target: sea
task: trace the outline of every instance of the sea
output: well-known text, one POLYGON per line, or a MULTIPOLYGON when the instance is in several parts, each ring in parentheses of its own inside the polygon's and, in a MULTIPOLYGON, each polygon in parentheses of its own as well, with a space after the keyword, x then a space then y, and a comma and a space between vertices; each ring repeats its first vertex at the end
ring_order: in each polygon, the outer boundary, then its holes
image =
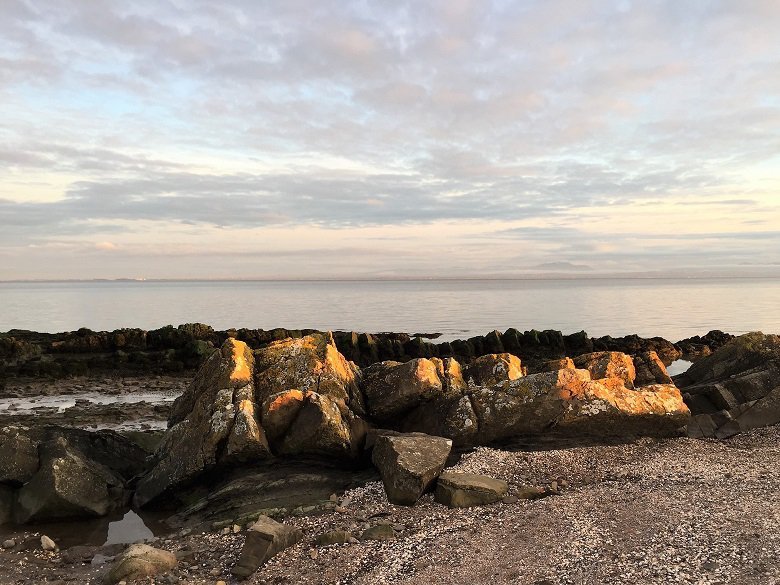
POLYGON ((688 279, 608 278, 600 279, 458 280, 222 281, 138 281, 0 282, 0 331, 23 329, 45 332, 71 331, 83 327, 99 331, 128 327, 149 329, 198 321, 222 330, 233 327, 338 330, 369 332, 389 331, 438 335, 441 342, 514 327, 520 330, 556 329, 568 334, 584 330, 591 336, 639 334, 644 337, 659 336, 674 341, 718 329, 734 334, 758 330, 768 333, 780 333, 780 278, 692 278, 688 279))

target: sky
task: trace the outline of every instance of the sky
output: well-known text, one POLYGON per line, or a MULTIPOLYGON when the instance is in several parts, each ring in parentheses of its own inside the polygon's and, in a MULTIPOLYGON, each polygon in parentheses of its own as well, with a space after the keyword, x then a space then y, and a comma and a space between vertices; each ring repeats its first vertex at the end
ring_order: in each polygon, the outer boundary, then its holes
POLYGON ((780 274, 780 3, 775 0, 657 0, 227 1, 0 0, 0 280, 94 278, 359 278, 639 274, 780 274))

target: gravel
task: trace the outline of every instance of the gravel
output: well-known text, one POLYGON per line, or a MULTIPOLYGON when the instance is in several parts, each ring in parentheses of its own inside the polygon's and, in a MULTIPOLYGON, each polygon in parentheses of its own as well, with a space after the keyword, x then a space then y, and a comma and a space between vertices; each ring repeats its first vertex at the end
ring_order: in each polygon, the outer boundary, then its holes
MULTIPOLYGON (((672 583, 706 585, 733 583, 741 585, 780 583, 780 470, 780 427, 758 429, 725 441, 680 438, 660 440, 642 439, 626 444, 553 448, 537 451, 514 451, 480 447, 464 455, 453 470, 491 475, 510 482, 510 496, 530 484, 548 489, 555 483, 558 490, 545 499, 513 501, 475 508, 450 510, 434 502, 429 493, 414 508, 388 504, 379 481, 337 495, 337 511, 318 516, 284 519, 304 530, 305 540, 278 555, 245 583, 256 584, 381 584, 510 583, 536 585, 625 583, 638 584, 672 583), (328 530, 346 530, 356 534, 379 523, 391 524, 397 537, 393 540, 355 542, 316 548, 313 538, 328 530)), ((243 544, 244 532, 220 531, 204 534, 175 535, 158 540, 153 545, 177 552, 184 560, 173 574, 154 581, 214 585, 219 579, 232 584, 229 571, 243 544)), ((53 581, 98 583, 100 567, 61 565, 61 552, 0 550, 0 584, 53 581)), ((15 538, 20 543, 31 534, 20 534, 15 538)))

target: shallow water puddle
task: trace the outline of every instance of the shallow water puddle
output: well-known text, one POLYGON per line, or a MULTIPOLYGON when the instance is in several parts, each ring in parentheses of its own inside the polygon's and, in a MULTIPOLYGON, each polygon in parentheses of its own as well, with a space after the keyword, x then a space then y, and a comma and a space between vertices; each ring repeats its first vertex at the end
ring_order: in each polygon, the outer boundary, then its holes
POLYGON ((685 360, 680 359, 675 361, 666 368, 669 376, 673 376, 678 375, 685 372, 692 366, 692 362, 685 360))
POLYGON ((77 545, 101 546, 112 544, 126 544, 144 541, 160 535, 170 533, 171 529, 163 523, 164 516, 128 510, 104 518, 23 525, 0 525, 0 537, 9 538, 24 532, 35 532, 50 536, 62 550, 77 545))
POLYGON ((22 397, 0 398, 0 411, 8 411, 17 414, 30 414, 41 408, 56 408, 59 413, 76 405, 77 401, 85 401, 91 404, 105 405, 118 404, 131 404, 141 402, 148 402, 154 404, 173 402, 179 393, 165 392, 137 392, 115 395, 103 394, 95 392, 85 392, 73 394, 54 396, 48 396, 44 395, 28 397, 22 397))

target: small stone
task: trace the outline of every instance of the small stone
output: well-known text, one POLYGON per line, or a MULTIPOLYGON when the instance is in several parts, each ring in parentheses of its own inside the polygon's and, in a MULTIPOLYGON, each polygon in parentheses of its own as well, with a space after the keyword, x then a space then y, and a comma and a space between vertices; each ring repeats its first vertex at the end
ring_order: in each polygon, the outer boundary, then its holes
POLYGON ((719 565, 715 562, 711 561, 706 561, 701 565, 703 570, 710 572, 714 571, 718 566, 719 565))
POLYGON ((45 535, 43 535, 40 540, 42 549, 46 551, 53 551, 57 549, 57 545, 52 539, 45 535))
POLYGON ((336 506, 334 509, 334 511, 338 513, 342 513, 342 514, 347 512, 347 509, 341 506, 336 506))
POLYGON ((241 532, 241 526, 237 524, 234 524, 232 528, 233 533, 236 534, 241 532))
POLYGON ((7 549, 8 549, 12 548, 16 546, 16 542, 12 539, 9 539, 2 542, 2 548, 7 549))
POLYGON ((355 537, 353 537, 349 539, 349 543, 352 544, 358 544, 359 542, 359 540, 355 537))
POLYGON ((349 506, 351 502, 351 498, 347 497, 341 500, 341 504, 340 505, 345 508, 349 506))
POLYGON ((341 544, 349 542, 353 536, 350 532, 342 530, 334 530, 318 535, 315 540, 315 544, 318 546, 327 546, 335 544, 341 544))
POLYGON ((396 536, 392 526, 388 524, 379 524, 368 529, 363 532, 360 538, 362 540, 377 540, 382 541, 394 539, 396 536))
POLYGON ((406 527, 402 524, 395 524, 394 523, 393 528, 396 532, 402 532, 404 531, 406 527))
POLYGON ((564 479, 562 479, 558 482, 561 489, 565 489, 569 487, 569 485, 570 485, 568 481, 564 479))
POLYGON ((332 502, 337 502, 338 500, 338 498, 337 494, 334 493, 330 495, 329 500, 332 502))
POLYGON ((217 581, 215 585, 227 585, 227 583, 225 581, 221 580, 219 581, 217 581))
POLYGON ((231 533, 231 528, 229 527, 225 527, 221 530, 221 534, 226 535, 231 533))
POLYGON ((318 558, 318 551, 315 549, 311 549, 309 552, 309 557, 314 560, 318 558))
POLYGON ((512 495, 508 496, 506 496, 502 499, 502 503, 507 504, 513 504, 517 503, 520 499, 516 496, 512 495))
POLYGON ((550 484, 550 490, 554 492, 557 491, 558 491, 558 482, 556 481, 552 481, 550 484))

